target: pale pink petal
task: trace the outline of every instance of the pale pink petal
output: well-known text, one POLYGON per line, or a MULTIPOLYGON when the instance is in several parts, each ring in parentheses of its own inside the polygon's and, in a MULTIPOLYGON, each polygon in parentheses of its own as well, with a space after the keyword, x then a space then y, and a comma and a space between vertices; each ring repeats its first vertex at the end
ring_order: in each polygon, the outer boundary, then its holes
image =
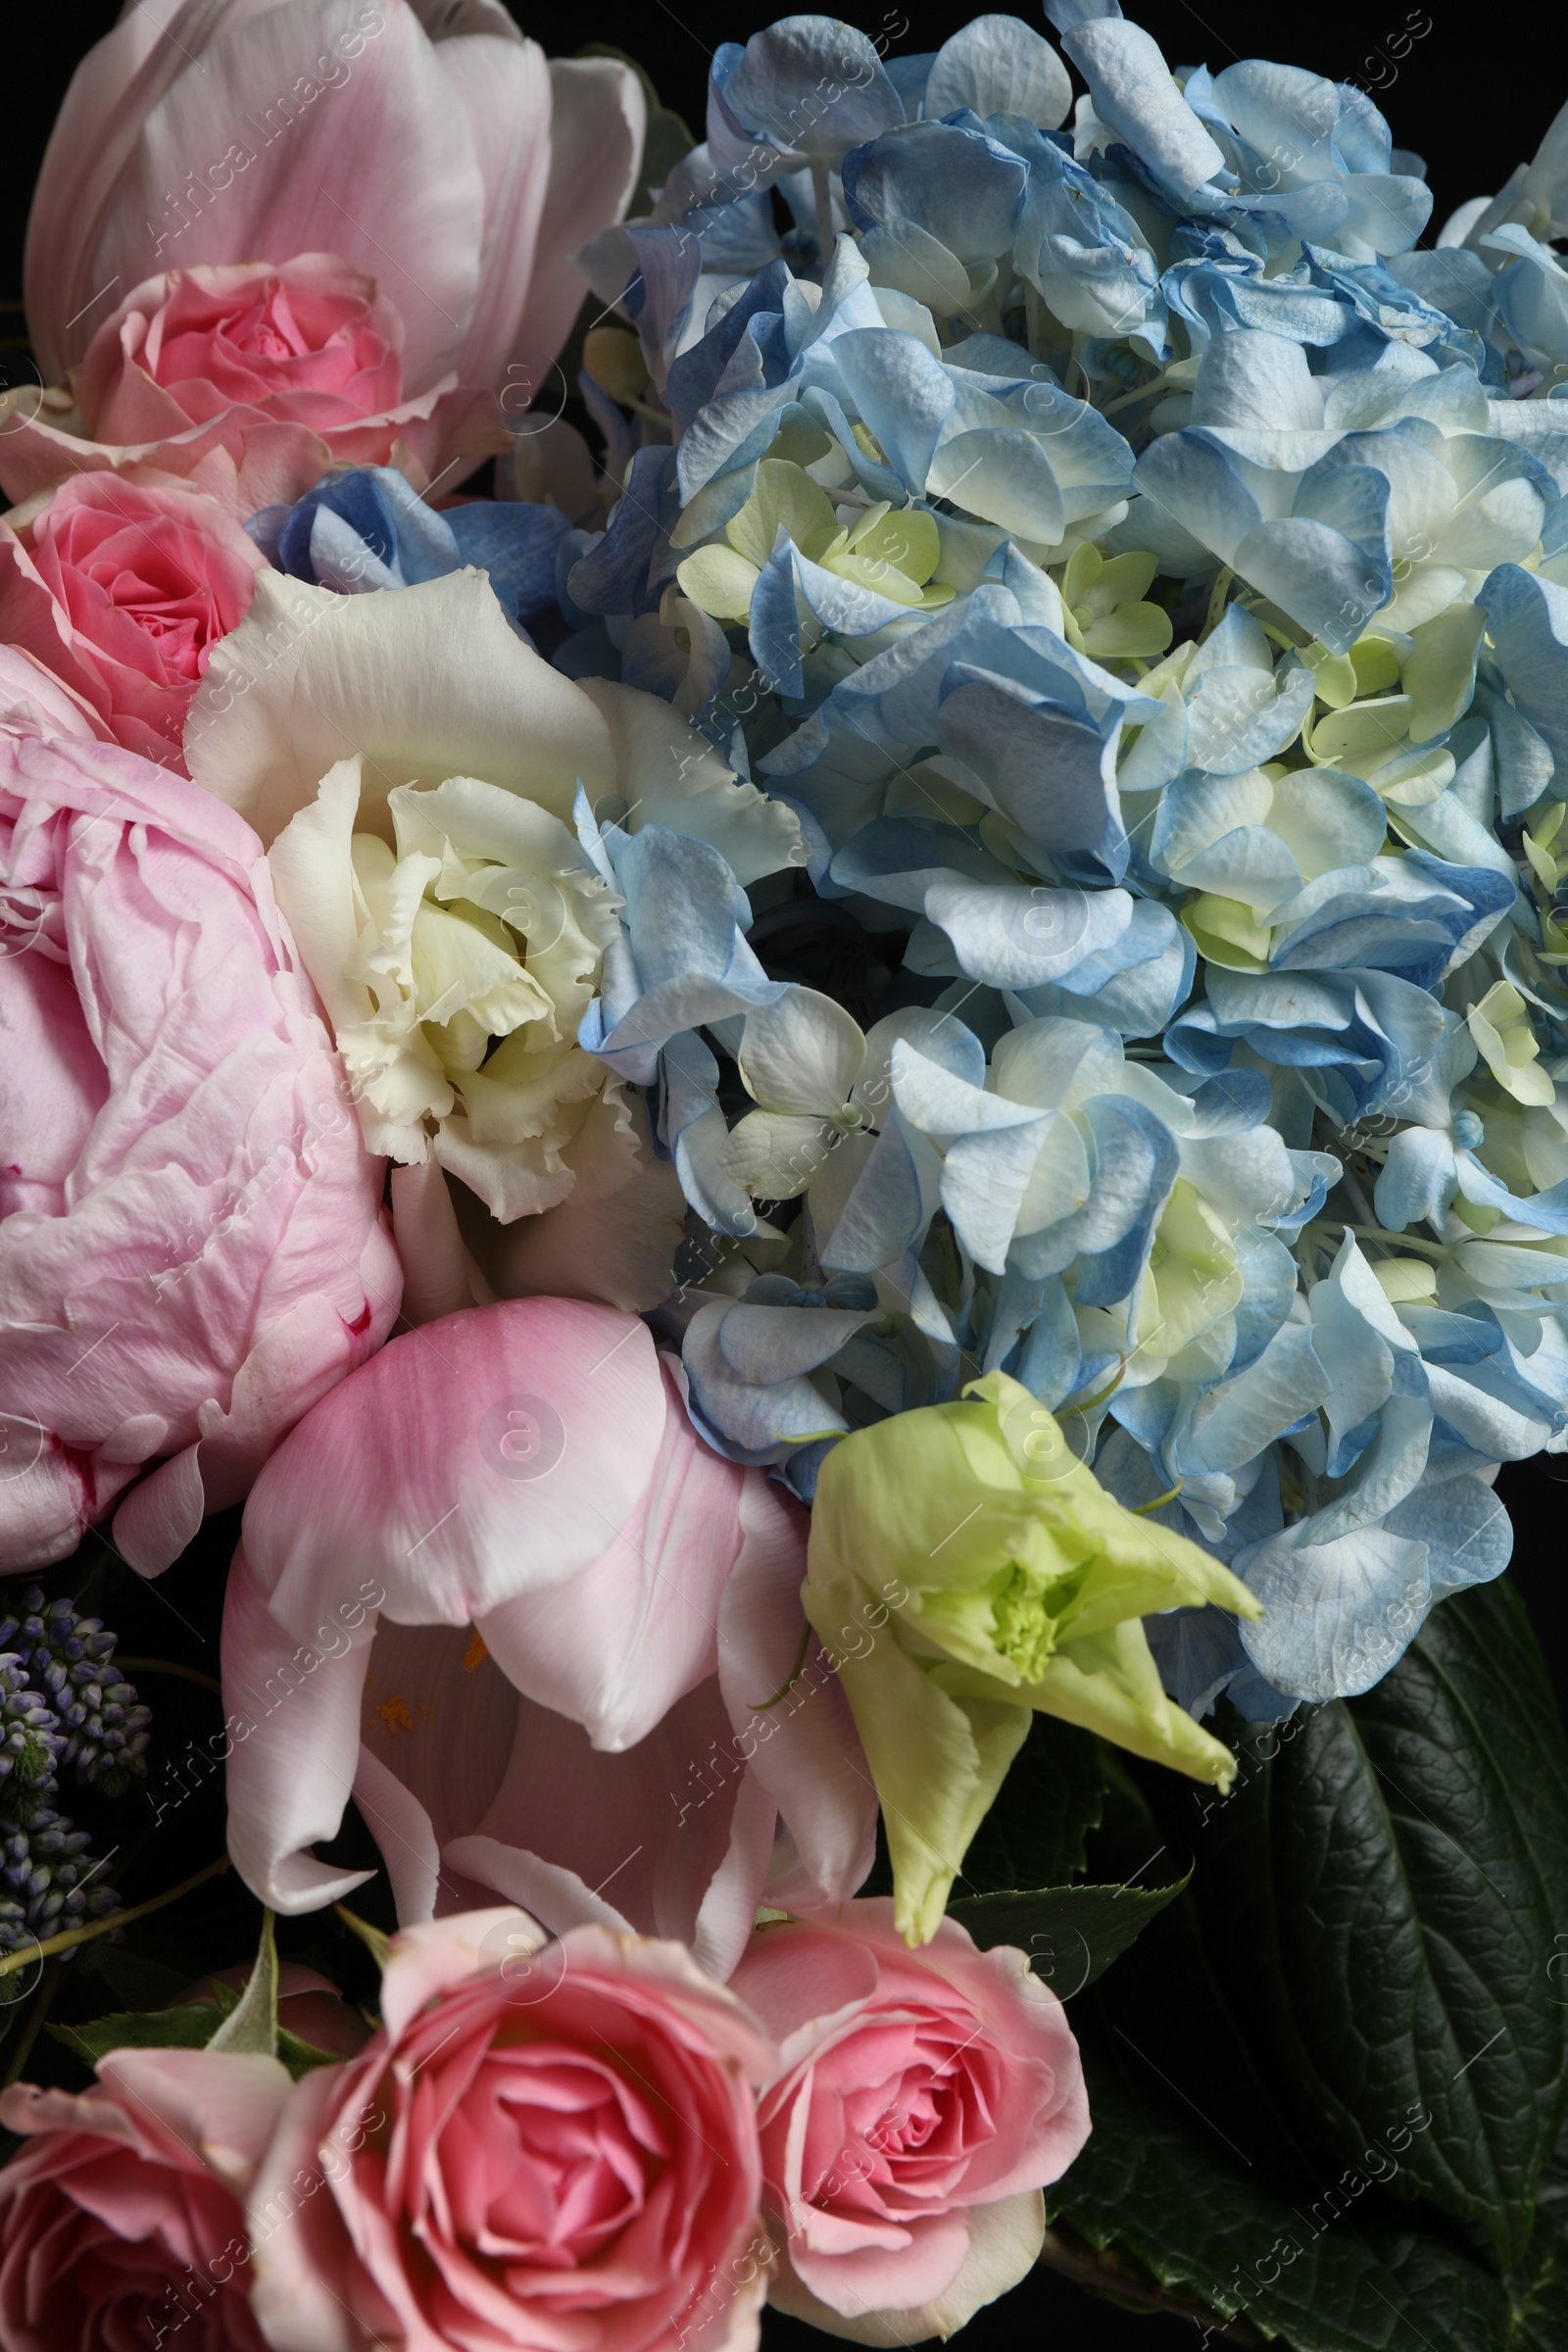
MULTIPOLYGON (((345 2082, 355 2080, 351 2066, 313 2069, 295 2088, 253 2184, 246 2218, 253 2251, 254 2308, 273 2352, 361 2352, 375 2339, 360 2325, 357 2267, 334 2203, 334 2187, 348 2171, 355 2137, 336 2120, 345 2082)), ((369 2120, 352 2118, 363 2140, 369 2120)))
POLYGON ((624 1750, 646 1738, 676 1700, 716 1670, 719 1600, 741 1545, 739 1504, 746 1474, 699 1441, 665 1373, 666 1416, 663 1439, 650 1483, 634 1511, 601 1555, 566 1586, 519 1596, 479 1620, 479 1630, 500 1667, 524 1694, 583 1725, 598 1748, 624 1750))
POLYGON ((243 2194, 266 2149, 290 2089, 289 2074, 278 2060, 268 2056, 177 2048, 150 2049, 127 2047, 110 2051, 96 2067, 101 2082, 120 2095, 141 2129, 160 2137, 168 2147, 168 2160, 178 2162, 194 2156, 238 2193, 243 2194))
MULTIPOLYGON (((149 274, 141 268, 115 290, 85 281, 90 248, 114 200, 117 182, 134 149, 143 116, 191 62, 192 21, 205 13, 194 0, 141 0, 88 52, 72 79, 45 151, 28 220, 24 266, 25 305, 32 350, 48 379, 57 380, 81 356, 98 325, 126 288, 149 274)), ((236 20, 278 4, 276 0, 229 0, 236 20)))
POLYGON ((379 1846, 392 1887, 398 1918, 404 1925, 430 1918, 435 1911, 441 1876, 441 1854, 426 1808, 369 1748, 362 1746, 353 1791, 357 1807, 379 1846))
MULTIPOLYGON (((715 1684, 710 1680, 677 1703, 640 1745, 613 1756, 593 1748, 581 1728, 528 1701, 519 1703, 515 1741, 505 1782, 474 1833, 572 1872, 593 1894, 611 1903, 641 1932, 694 1942, 706 1898, 726 1868, 760 1888, 767 1858, 760 1846, 755 1801, 741 1808, 742 1767, 733 1747, 715 1684)), ((478 1858, 469 1839, 457 1865, 472 1876, 478 1858)), ((752 1893, 748 1925, 760 1897, 752 1893)))
POLYGON ((635 1926, 606 1897, 595 1895, 572 1870, 543 1861, 534 1853, 488 1837, 473 1836, 453 1839, 443 1851, 442 1861, 467 1878, 516 1903, 559 1936, 579 1925, 599 1925, 615 1932, 635 1934, 635 1926))
POLYGON ((22 648, 0 644, 0 725, 14 732, 29 732, 46 736, 73 735, 104 741, 111 740, 108 728, 89 704, 22 648))
POLYGON ((719 1679, 739 1751, 777 1803, 801 1862, 797 1880, 774 1880, 769 1894, 781 1907, 846 1899, 865 1880, 874 1856, 877 1797, 844 1694, 814 1635, 809 1635, 801 1603, 808 1521, 805 1510, 760 1472, 749 1472, 740 1506, 745 1542, 718 1604, 719 1679))
MULTIPOLYGON (((382 0, 379 30, 368 37, 361 0, 315 0, 249 13, 231 9, 220 29, 146 110, 121 165, 101 230, 82 237, 62 315, 64 319, 115 280, 122 294, 162 268, 336 252, 376 278, 405 320, 404 382, 411 395, 423 391, 457 363, 475 305, 483 225, 483 186, 464 107, 406 0, 382 0), (192 172, 218 164, 232 148, 249 157, 193 216, 171 201, 192 172), (318 57, 335 53, 344 72, 307 101, 296 90, 318 57)), ((77 359, 98 320, 91 313, 70 332, 77 359)), ((50 183, 49 205, 68 201, 63 158, 60 181, 50 183)))
POLYGON ((546 411, 557 404, 546 398, 546 380, 590 288, 573 257, 599 232, 621 219, 639 178, 647 122, 646 101, 640 81, 626 65, 612 59, 555 59, 549 68, 554 93, 549 182, 532 283, 512 357, 531 388, 533 401, 546 411))
POLYGON ((572 1301, 530 1299, 465 1311, 398 1338, 326 1398, 282 1445, 258 1482, 246 1514, 246 1552, 277 1617, 305 1639, 336 1594, 367 1577, 385 1587, 387 1612, 405 1624, 466 1625, 519 1592, 564 1581, 589 1564, 635 1509, 663 1440, 665 1398, 652 1339, 644 1326, 610 1309, 572 1301))
POLYGON ((337 1656, 323 1655, 285 1631, 271 1615, 241 1547, 230 1569, 222 1627, 222 1669, 227 1735, 228 1847, 235 1866, 261 1899, 288 1915, 345 1898, 371 1874, 320 1864, 310 1851, 314 1842, 334 1838, 353 1788, 360 1753, 360 1713, 365 1672, 364 1646, 345 1646, 337 1656))
MULTIPOLYGON (((504 1780, 513 1748, 519 1702, 517 1692, 467 1628, 399 1625, 382 1616, 368 1659, 361 1710, 363 1747, 415 1800, 427 1824, 432 1854, 453 1838, 472 1829, 487 1811, 504 1780)), ((456 1908, 444 1886, 441 1908, 456 1908)))
POLYGON ((510 1905, 472 1909, 436 1923, 404 1924, 393 1938, 381 1985, 381 2013, 387 2035, 396 2042, 434 1998, 498 1963, 491 1956, 499 1944, 503 1954, 520 1951, 525 1957, 542 1946, 546 1938, 540 1924, 510 1905))
POLYGON ((456 364, 462 384, 501 392, 505 368, 527 302, 547 186, 553 181, 552 76, 542 50, 508 24, 506 33, 466 32, 442 39, 434 52, 466 112, 484 187, 485 222, 479 280, 469 330, 456 364))
POLYGON ((390 1183, 394 1237, 403 1272, 402 1316, 413 1328, 467 1306, 490 1302, 492 1293, 463 1242, 444 1170, 432 1159, 392 1168, 390 1183))
MULTIPOLYGON (((1044 2241, 1045 2218, 1042 2193, 1036 2189, 971 2209, 961 2217, 969 2243, 957 2270, 947 2286, 923 2304, 843 2311, 823 2301, 807 2286, 785 2251, 770 2278, 768 2299, 775 2307, 830 2334, 874 2347, 906 2347, 934 2336, 949 2338, 981 2308, 1018 2283, 1034 2266, 1044 2241)), ((907 2292, 894 2277, 893 2292, 907 2292)))

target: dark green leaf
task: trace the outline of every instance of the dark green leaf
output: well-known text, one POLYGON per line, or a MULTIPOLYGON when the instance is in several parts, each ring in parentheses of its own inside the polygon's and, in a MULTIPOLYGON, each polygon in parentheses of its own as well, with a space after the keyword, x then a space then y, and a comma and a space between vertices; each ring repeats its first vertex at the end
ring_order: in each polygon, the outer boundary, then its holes
POLYGON ((1393 2189, 1485 2226, 1504 2263, 1519 2259, 1529 2238, 1537 2180, 1556 2143, 1568 2099, 1568 1986, 1551 1976, 1568 1923, 1568 1755, 1544 1669, 1517 1593, 1503 1582, 1467 1592, 1438 1608, 1398 1667, 1367 1695, 1302 1713, 1264 1752, 1199 1839, 1198 1899, 1209 1947, 1259 2060, 1275 2071, 1301 2131, 1349 2164, 1407 2130, 1393 2189))
POLYGON ((1060 1886, 1085 1870, 1085 1833, 1101 1821, 1105 1781, 1100 1750, 1092 1735, 1043 1714, 1035 1714, 1025 1741, 1008 1772, 1001 1791, 966 1851, 957 1886, 962 1897, 1020 1888, 1060 1886))
POLYGON ((342 2063, 342 2053, 322 2050, 283 2028, 279 2028, 277 2039, 277 2056, 295 2081, 321 2066, 342 2063))
POLYGON ((198 2048, 207 2046, 222 2018, 220 2011, 207 2004, 192 2004, 157 2011, 109 2015, 80 2026, 73 2027, 49 2024, 47 2032, 92 2066, 110 2050, 123 2047, 146 2048, 198 2048))
POLYGON ((1186 1887, 1187 1879, 1151 1889, 1122 1886, 1078 1886, 997 1892, 951 1902, 948 1909, 982 1948, 1010 1943, 1028 1953, 1033 1970, 1065 2001, 1074 1997, 1128 1948, 1145 1927, 1186 1887))
POLYGON ((1362 2168, 1316 2164, 1301 2150, 1252 2067, 1211 1976, 1190 1895, 1183 1895, 1071 2014, 1084 2055, 1094 2128, 1085 2152, 1047 2195, 1049 2211, 1096 2247, 1116 2247, 1181 2300, 1200 2302, 1228 2320, 1241 2313, 1265 2335, 1279 2335, 1301 2352, 1508 2352, 1508 2304, 1500 2280, 1459 2248, 1393 2203, 1362 2168))
POLYGON ((1553 2163, 1543 2177, 1538 2193, 1537 2221, 1526 2259, 1508 2282, 1514 2305, 1515 2328, 1509 2352, 1560 2352, 1568 2342, 1568 2136, 1566 2132, 1553 2163))

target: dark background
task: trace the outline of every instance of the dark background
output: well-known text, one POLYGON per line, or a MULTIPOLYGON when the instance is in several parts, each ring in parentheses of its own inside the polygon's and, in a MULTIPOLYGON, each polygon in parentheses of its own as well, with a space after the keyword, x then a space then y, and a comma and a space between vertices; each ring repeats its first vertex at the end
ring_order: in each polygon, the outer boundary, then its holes
MULTIPOLYGON (((1434 228, 1467 197, 1495 191, 1516 163, 1528 160, 1568 91, 1568 48, 1561 11, 1537 4, 1497 11, 1495 44, 1480 12, 1442 0, 1414 9, 1401 0, 1262 9, 1244 0, 1205 0, 1201 15, 1184 0, 1131 0, 1127 12, 1153 33, 1173 66, 1204 62, 1215 72, 1240 57, 1266 55, 1367 87, 1391 122, 1396 143, 1425 156, 1435 196, 1434 228), (1389 53, 1408 36, 1407 55, 1389 53)), ((7 134, 0 146, 0 299, 8 302, 0 336, 19 338, 23 242, 31 188, 57 108, 77 61, 118 18, 116 0, 58 0, 30 17, 31 58, 9 78, 7 134)), ((714 41, 746 38, 770 18, 760 9, 722 12, 709 0, 589 1, 564 17, 509 0, 514 16, 548 51, 564 52, 578 36, 619 45, 642 63, 662 94, 701 137, 709 58, 714 41)), ((973 2322, 962 2337, 964 2352, 1004 2352, 1050 2337, 1061 2352, 1173 2352, 1198 2343, 1197 2331, 1183 2320, 1122 2312, 1043 2270, 973 2322)), ((1516 1524, 1514 1574, 1547 1653, 1559 1698, 1568 1713, 1568 1586, 1564 1585, 1562 1530, 1568 1510, 1568 1460, 1543 1459, 1503 1470, 1498 1490, 1516 1524)), ((864 13, 846 14, 892 55, 938 47, 984 0, 874 0, 864 13)), ((773 2352, 821 2352, 822 2335, 770 2312, 763 2342, 773 2352)), ((1016 13, 1042 23, 1025 0, 1016 13)))

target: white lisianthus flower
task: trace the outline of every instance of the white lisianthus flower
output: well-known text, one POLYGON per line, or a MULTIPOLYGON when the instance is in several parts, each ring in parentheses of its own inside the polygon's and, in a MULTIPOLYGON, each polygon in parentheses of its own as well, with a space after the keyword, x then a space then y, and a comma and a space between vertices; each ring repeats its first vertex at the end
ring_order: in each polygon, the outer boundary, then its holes
POLYGON ((582 793, 600 825, 662 825, 718 849, 743 884, 789 864, 800 835, 792 812, 734 778, 715 751, 659 698, 599 680, 578 686, 554 670, 512 633, 482 572, 469 570, 418 585, 347 599, 277 574, 264 577, 250 622, 220 646, 190 715, 185 752, 192 776, 245 815, 267 843, 274 890, 334 1030, 370 1150, 394 1161, 394 1220, 417 1312, 440 1312, 487 1290, 595 1296, 631 1308, 663 1297, 683 1213, 678 1184, 649 1151, 640 1098, 575 1040, 620 928, 617 898, 580 844, 572 815, 582 793))

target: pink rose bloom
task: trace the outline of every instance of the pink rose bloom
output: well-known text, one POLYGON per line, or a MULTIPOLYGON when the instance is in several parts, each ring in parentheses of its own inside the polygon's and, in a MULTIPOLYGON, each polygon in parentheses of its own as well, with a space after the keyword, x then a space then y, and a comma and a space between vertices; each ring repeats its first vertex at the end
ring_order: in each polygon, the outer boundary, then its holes
POLYGON ((239 522, 266 504, 297 498, 334 465, 415 464, 404 436, 417 440, 442 387, 402 403, 403 319, 373 279, 333 254, 307 254, 274 268, 264 262, 171 270, 139 284, 98 327, 70 391, 58 389, 17 401, 0 441, 0 476, 13 499, 24 499, 74 474, 112 470, 136 478, 176 477, 213 496, 239 522))
POLYGON ((832 2333, 877 2344, 903 2344, 960 2328, 976 2309, 1016 2283, 1039 2256, 1045 2222, 1041 2187, 1062 2175, 1087 2139, 1090 2120, 1079 2052, 1060 2001, 1010 1946, 981 1952, 958 1923, 945 1918, 930 1943, 910 1952, 895 1929, 892 1900, 858 1899, 830 1915, 760 1929, 731 1983, 780 2045, 784 2067, 760 2103, 766 2215, 780 2257, 768 2287, 771 2301, 832 2333))
POLYGON ((745 1948, 759 1903, 839 1900, 861 1883, 873 1857, 875 1799, 845 1701, 808 1635, 801 1604, 807 1514, 760 1472, 724 1461, 694 1435, 671 1372, 636 1317, 583 1301, 533 1298, 461 1310, 399 1337, 306 1417, 256 1484, 227 1589, 222 1642, 230 1852, 249 1885, 275 1909, 296 1914, 347 1896, 366 1875, 317 1860, 310 1846, 336 1835, 350 1791, 381 1847, 405 1925, 504 1896, 560 1931, 583 1923, 680 1938, 721 1980, 745 1948))
POLYGON ((0 1568, 31 1568, 66 1556, 145 1466, 160 1462, 120 1508, 115 1541, 142 1568, 166 1566, 192 1537, 204 1512, 240 1499, 272 1446, 310 1404, 379 1344, 397 1310, 401 1272, 380 1213, 381 1164, 368 1153, 322 1021, 270 896, 262 847, 245 823, 198 788, 111 745, 0 731, 0 1568))
MULTIPOLYGON (((39 174, 27 230, 25 292, 32 350, 51 385, 82 363, 112 304, 159 273, 265 263, 280 270, 302 256, 335 255, 380 284, 403 318, 402 396, 429 420, 410 433, 413 452, 431 477, 501 446, 530 401, 546 401, 554 364, 589 287, 572 257, 624 212, 639 175, 647 108, 634 72, 613 59, 547 61, 497 0, 443 7, 404 0, 213 0, 201 7, 142 0, 81 61, 71 83, 39 174)), ((0 446, 0 476, 13 498, 65 469, 50 413, 35 391, 15 396, 0 446)), ((308 474, 292 489, 275 485, 242 511, 297 496, 317 476, 308 474)))
POLYGON ((0 2122, 32 2142, 0 2172, 0 2340, 14 2352, 122 2352, 167 2342, 185 2352, 263 2352, 264 2340, 252 2316, 243 2199, 288 2095, 289 2076, 274 2058, 195 2050, 124 2048, 100 2060, 96 2084, 78 2096, 19 2082, 0 2094, 0 2122))
POLYGON ((18 529, 0 529, 0 638, 27 651, 90 708, 113 739, 126 749, 183 772, 181 737, 187 708, 205 672, 212 646, 243 618, 266 562, 236 522, 212 499, 180 487, 155 488, 109 476, 87 475, 65 483, 34 517, 18 529))
POLYGON ((515 2348, 515 2352, 728 2352, 755 2344, 765 2267, 752 2254, 759 2178, 753 2087, 775 2071, 777 2055, 739 2003, 700 1974, 682 1948, 582 1927, 544 1950, 535 1924, 515 1910, 491 1908, 396 1936, 381 1988, 384 2028, 352 2064, 312 2072, 296 2087, 250 2194, 257 2316, 273 2352, 346 2352, 395 2344, 411 2352, 515 2348), (699 2301, 718 2276, 734 2279, 734 2292, 699 2301))

